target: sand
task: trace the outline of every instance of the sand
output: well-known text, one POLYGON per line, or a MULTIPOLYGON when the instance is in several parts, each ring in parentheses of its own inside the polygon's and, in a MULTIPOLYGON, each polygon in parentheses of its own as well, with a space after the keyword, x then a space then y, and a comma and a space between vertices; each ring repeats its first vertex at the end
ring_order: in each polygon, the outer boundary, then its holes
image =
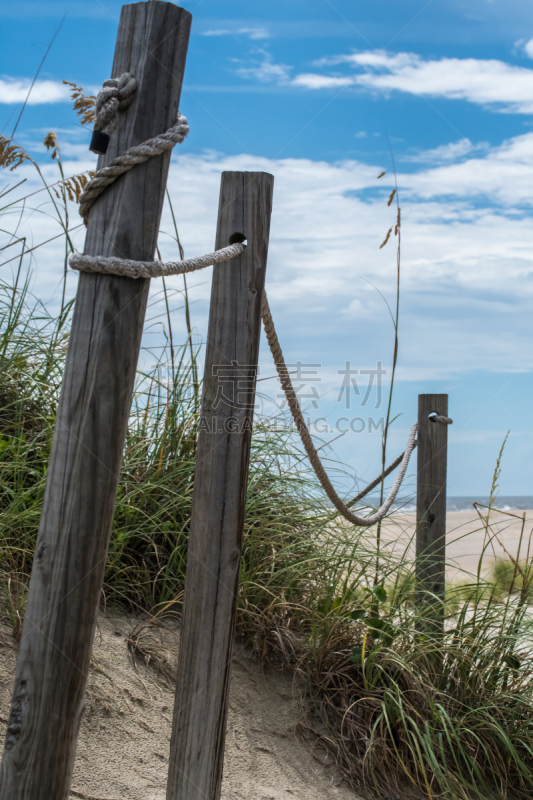
MULTIPOLYGON (((110 613, 100 615, 95 641, 70 800, 164 800, 173 702, 173 684, 161 672, 161 666, 170 675, 174 675, 179 639, 178 627, 167 622, 164 631, 148 627, 140 641, 159 645, 159 670, 138 660, 133 663, 127 644, 128 636, 143 623, 138 617, 110 613)), ((291 676, 258 666, 247 648, 236 645, 233 664, 222 798, 226 800, 279 800, 293 798, 304 800, 354 800, 358 797, 342 780, 330 755, 298 736, 296 729, 304 703, 291 676)), ((471 512, 450 512, 447 517, 448 580, 464 578, 459 571, 475 574, 485 532, 479 519, 471 512)), ((5 610, 0 606, 0 736, 4 737, 14 676, 17 646, 12 637, 5 610)), ((495 512, 492 517, 492 532, 498 534, 485 558, 484 573, 488 572, 495 558, 517 553, 522 524, 520 511, 517 517, 495 512)), ((414 514, 392 516, 383 526, 383 535, 389 547, 404 548, 414 532, 414 514)), ((533 523, 533 511, 527 511, 521 555, 525 557, 533 523)))
MULTIPOLYGON (((451 581, 465 577, 462 573, 475 575, 477 571, 479 556, 483 548, 485 529, 479 517, 473 510, 447 513, 446 536, 447 579, 451 581)), ((526 558, 529 540, 533 527, 533 510, 523 511, 504 512, 491 512, 490 523, 492 534, 496 534, 486 552, 483 563, 482 574, 486 575, 497 558, 508 558, 508 554, 514 557, 518 554, 522 524, 522 514, 526 514, 526 522, 519 556, 526 558)), ((383 525, 384 539, 389 542, 389 547, 404 548, 414 534, 415 514, 397 514, 388 519, 383 525)), ((414 556, 414 549, 411 545, 411 551, 414 556)), ((530 554, 533 555, 533 543, 530 554)))
MULTIPOLYGON (((127 637, 140 623, 139 619, 121 614, 101 615, 95 641, 72 787, 71 800, 164 800, 173 702, 173 686, 151 667, 139 662, 134 666, 127 645, 127 637)), ((298 690, 289 675, 260 669, 247 649, 237 645, 234 653, 222 797, 226 800, 279 800, 293 798, 304 800, 356 800, 357 796, 342 780, 330 755, 300 738, 295 730, 302 711, 298 690)), ((3 612, 0 608, 0 736, 4 736, 13 682, 17 648, 3 612)), ((162 633, 148 630, 147 637, 162 639, 166 649, 160 654, 172 669, 175 663, 178 641, 175 626, 162 633)))

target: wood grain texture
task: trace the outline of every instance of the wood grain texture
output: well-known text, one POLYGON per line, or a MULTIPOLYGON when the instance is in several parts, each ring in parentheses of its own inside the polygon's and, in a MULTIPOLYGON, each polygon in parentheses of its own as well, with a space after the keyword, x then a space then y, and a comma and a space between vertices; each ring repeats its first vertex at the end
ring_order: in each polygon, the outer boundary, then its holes
POLYGON ((222 175, 216 249, 226 246, 232 233, 243 233, 248 239, 247 249, 241 256, 215 268, 213 278, 190 538, 189 543, 183 618, 167 792, 167 800, 219 800, 221 787, 231 658, 245 505, 261 319, 261 298, 265 277, 274 178, 270 174, 229 172, 222 175))
POLYGON ((443 623, 443 607, 437 602, 432 604, 431 595, 435 595, 444 601, 445 583, 446 533, 446 490, 448 425, 431 421, 429 415, 434 412, 443 416, 448 416, 448 394, 422 394, 418 399, 417 495, 416 562, 417 601, 420 607, 427 607, 428 613, 440 630, 443 623))
MULTIPOLYGON (((79 283, 23 629, 3 759, 0 774, 0 800, 68 800, 70 783, 106 558, 149 285, 149 281, 81 273, 79 283)), ((108 155, 99 160, 100 167, 126 148, 167 129, 176 119, 185 63, 191 15, 173 4, 155 1, 122 7, 112 77, 131 70, 139 84, 131 108, 118 116, 118 128, 111 140, 108 155)), ((153 259, 170 156, 155 157, 119 179, 92 207, 85 246, 85 253, 123 256, 138 260, 153 259)))

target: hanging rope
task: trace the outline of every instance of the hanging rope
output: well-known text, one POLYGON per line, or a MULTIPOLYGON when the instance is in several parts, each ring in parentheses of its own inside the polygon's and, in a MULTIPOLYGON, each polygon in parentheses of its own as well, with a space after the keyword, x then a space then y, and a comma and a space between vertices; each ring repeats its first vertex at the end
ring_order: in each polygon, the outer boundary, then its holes
POLYGON ((262 304, 262 316, 265 332, 281 383, 284 392, 297 429, 312 466, 326 494, 335 507, 349 522, 360 527, 370 527, 383 519, 392 505, 405 475, 411 454, 415 446, 415 441, 418 424, 414 424, 410 431, 406 448, 401 458, 400 468, 394 484, 387 498, 380 508, 372 516, 364 517, 352 513, 336 492, 323 466, 304 420, 297 397, 292 384, 275 329, 266 294, 263 291, 262 304))
MULTIPOLYGON (((182 142, 190 130, 186 117, 178 113, 177 122, 165 132, 138 145, 129 148, 126 152, 114 159, 106 166, 98 170, 95 176, 87 185, 80 199, 80 214, 87 225, 90 210, 97 197, 121 175, 152 157, 172 149, 177 144, 182 142)), ((96 119, 94 136, 100 132, 107 137, 116 129, 116 119, 117 113, 130 105, 137 87, 135 79, 128 73, 124 73, 120 78, 106 81, 96 100, 96 119), (103 126, 100 130, 99 125, 103 126)))
MULTIPOLYGON (((400 465, 405 455, 405 451, 397 457, 377 478, 372 481, 360 492, 346 504, 347 509, 355 505, 375 488, 400 465)), ((417 447, 418 442, 415 439, 413 450, 417 447)))
MULTIPOLYGON (((323 466, 306 425, 289 374, 276 333, 266 294, 263 291, 261 314, 266 335, 281 383, 297 429, 312 466, 326 494, 335 507, 348 521, 360 527, 368 527, 380 521, 386 516, 396 497, 406 472, 410 456, 416 445, 417 424, 412 426, 405 451, 377 478, 347 504, 343 502, 335 490, 323 466), (401 467, 387 499, 372 516, 364 517, 352 513, 349 508, 354 505, 391 473, 397 466, 401 467)), ((205 268, 209 266, 229 260, 243 253, 246 248, 245 243, 236 243, 207 255, 191 259, 174 262, 141 262, 112 257, 92 256, 74 253, 70 257, 69 262, 72 269, 89 272, 111 274, 133 278, 148 278, 181 274, 205 268)))

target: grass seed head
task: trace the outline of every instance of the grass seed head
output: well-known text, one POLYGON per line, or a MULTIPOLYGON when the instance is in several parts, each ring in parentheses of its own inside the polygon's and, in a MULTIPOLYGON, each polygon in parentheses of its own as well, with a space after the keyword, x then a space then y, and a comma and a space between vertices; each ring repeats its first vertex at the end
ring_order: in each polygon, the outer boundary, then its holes
POLYGON ((13 171, 19 166, 26 161, 31 161, 30 157, 24 149, 13 140, 0 135, 0 167, 13 171))
POLYGON ((67 85, 71 87, 70 93, 71 97, 74 101, 73 107, 77 114, 81 119, 81 125, 91 124, 94 122, 96 114, 96 97, 91 95, 85 95, 83 88, 72 82, 63 79, 63 84, 67 85))

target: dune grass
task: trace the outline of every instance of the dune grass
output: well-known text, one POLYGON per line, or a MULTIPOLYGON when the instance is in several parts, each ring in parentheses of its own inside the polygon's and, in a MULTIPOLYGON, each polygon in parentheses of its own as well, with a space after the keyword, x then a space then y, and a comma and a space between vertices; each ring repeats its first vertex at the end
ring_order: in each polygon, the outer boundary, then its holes
MULTIPOLYGON (((339 588, 314 606, 314 634, 308 635, 306 655, 293 665, 306 673, 314 700, 314 711, 303 726, 334 753, 343 773, 356 789, 362 785, 377 797, 399 797, 414 792, 428 797, 479 798, 531 796, 533 761, 533 634, 531 610, 531 582, 528 577, 507 591, 493 578, 449 587, 443 612, 444 633, 428 629, 413 602, 412 565, 395 556, 386 566, 389 581, 378 592, 372 584, 375 554, 359 537, 356 545, 357 567, 350 572, 355 581, 345 584, 346 572, 333 565, 328 585, 339 588)), ((348 551, 355 544, 346 542, 348 551)))
MULTIPOLYGON (((193 382, 196 368, 188 343, 173 350, 168 362, 165 351, 149 373, 139 372, 126 440, 105 580, 106 601, 149 611, 180 598, 183 589, 194 477, 199 399, 193 382)), ((50 317, 37 301, 32 304, 26 283, 21 289, 0 284, 0 401, 0 561, 2 572, 14 582, 24 583, 29 575, 42 501, 66 349, 69 307, 57 318, 50 317)), ((283 552, 283 569, 312 550, 312 530, 319 529, 332 514, 306 494, 307 479, 304 472, 290 470, 291 463, 301 454, 291 445, 288 435, 264 423, 256 428, 252 447, 241 575, 243 606, 262 608, 270 596, 282 590, 291 597, 291 578, 281 577, 277 554, 283 552), (296 534, 306 529, 309 540, 296 534)))

